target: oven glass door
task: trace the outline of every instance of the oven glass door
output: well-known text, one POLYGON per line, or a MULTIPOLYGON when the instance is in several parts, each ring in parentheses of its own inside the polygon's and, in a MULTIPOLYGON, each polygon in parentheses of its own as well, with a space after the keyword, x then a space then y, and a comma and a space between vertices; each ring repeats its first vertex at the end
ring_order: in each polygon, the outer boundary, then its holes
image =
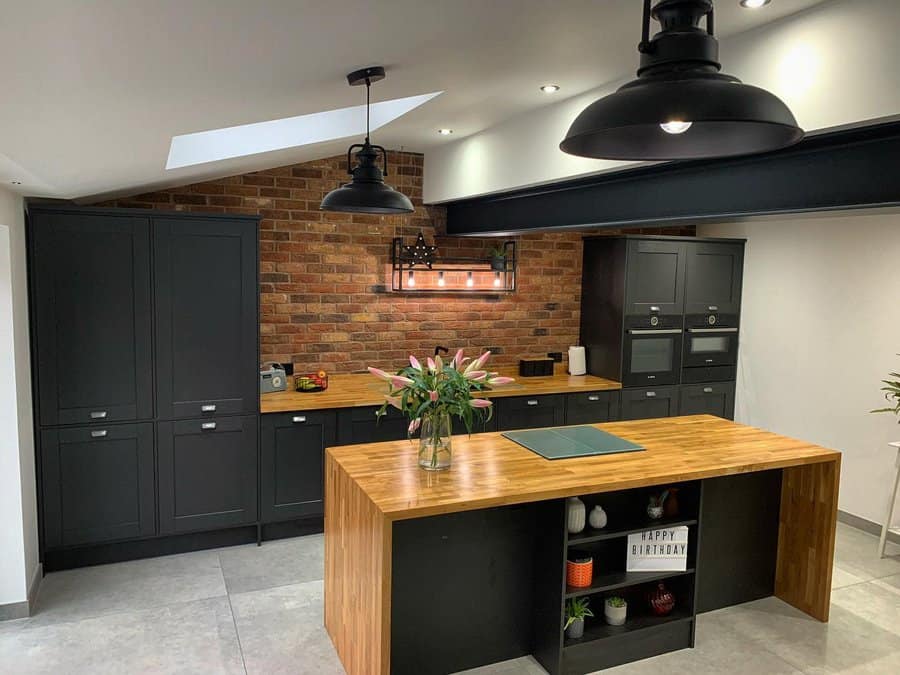
POLYGON ((652 330, 630 329, 627 334, 625 355, 626 361, 623 371, 624 384, 628 386, 675 384, 680 367, 680 360, 682 333, 681 329, 666 329, 652 330))
POLYGON ((685 344, 684 365, 688 367, 716 366, 721 365, 735 365, 737 353, 737 328, 693 328, 688 330, 685 344))

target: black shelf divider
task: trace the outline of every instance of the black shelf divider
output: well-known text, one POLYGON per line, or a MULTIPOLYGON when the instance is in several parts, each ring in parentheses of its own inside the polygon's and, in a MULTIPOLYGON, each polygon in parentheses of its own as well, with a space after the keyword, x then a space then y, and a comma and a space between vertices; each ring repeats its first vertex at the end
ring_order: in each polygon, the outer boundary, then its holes
POLYGON ((629 616, 624 625, 616 626, 606 624, 601 612, 586 627, 582 638, 575 639, 565 638, 563 648, 567 648, 592 642, 613 638, 629 633, 651 629, 670 623, 692 620, 695 616, 685 609, 676 609, 666 616, 656 616, 648 613, 640 614, 634 617, 629 616))
POLYGON ((565 597, 566 599, 599 593, 642 584, 693 574, 695 570, 692 566, 683 571, 650 571, 630 572, 622 571, 594 576, 591 586, 580 588, 572 587, 567 585, 565 597))
POLYGON ((638 532, 671 527, 696 525, 699 521, 695 518, 674 517, 653 520, 646 518, 639 522, 633 522, 624 528, 609 529, 605 528, 600 530, 588 527, 583 532, 576 534, 570 534, 568 540, 568 546, 572 547, 629 535, 638 532))

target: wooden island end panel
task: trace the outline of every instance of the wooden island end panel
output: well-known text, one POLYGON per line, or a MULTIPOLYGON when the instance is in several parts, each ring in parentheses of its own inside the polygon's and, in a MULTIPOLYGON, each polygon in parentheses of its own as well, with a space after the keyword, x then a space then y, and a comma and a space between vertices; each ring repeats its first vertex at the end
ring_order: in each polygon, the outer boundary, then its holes
POLYGON ((325 481, 325 584, 324 615, 326 628, 345 668, 349 675, 363 675, 388 674, 390 670, 390 614, 392 526, 369 498, 330 455, 326 454, 325 481))
POLYGON ((775 584, 775 596, 823 622, 828 622, 831 597, 832 575, 836 530, 839 485, 841 461, 839 454, 830 461, 786 468, 783 471, 778 550, 775 584))

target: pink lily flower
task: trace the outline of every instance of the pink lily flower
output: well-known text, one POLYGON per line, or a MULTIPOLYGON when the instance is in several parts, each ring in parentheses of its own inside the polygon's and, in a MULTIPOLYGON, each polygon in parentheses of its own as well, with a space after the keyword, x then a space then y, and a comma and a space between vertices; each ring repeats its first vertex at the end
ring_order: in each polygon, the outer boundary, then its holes
POLYGON ((481 370, 472 370, 464 375, 465 379, 474 381, 478 381, 484 379, 487 375, 487 371, 481 370))
POLYGON ((421 423, 421 418, 416 418, 409 423, 408 430, 408 434, 413 434, 419 427, 421 423))
POLYGON ((435 390, 430 390, 429 393, 430 401, 435 402, 438 400, 439 396, 438 392, 435 390))
POLYGON ((428 369, 432 372, 436 371, 435 370, 435 362, 431 357, 427 357, 427 361, 426 361, 428 369))
POLYGON ((488 400, 484 399, 476 399, 478 398, 469 400, 471 406, 475 408, 486 408, 491 406, 492 402, 488 400))
POLYGON ((397 375, 390 376, 390 381, 393 386, 398 389, 401 389, 408 385, 413 384, 413 380, 409 378, 397 375))
POLYGON ((487 351, 470 363, 467 367, 465 372, 469 372, 471 370, 476 370, 481 368, 487 361, 491 353, 490 351, 487 351))
POLYGON ((458 369, 463 362, 463 355, 464 351, 463 349, 459 349, 453 358, 451 364, 454 369, 458 369))
POLYGON ((502 376, 490 378, 487 381, 488 384, 495 385, 501 385, 508 384, 514 382, 514 378, 510 377, 502 376))
POLYGON ((392 381, 392 375, 384 371, 377 368, 372 367, 368 367, 368 371, 373 375, 383 380, 390 382, 392 381))
POLYGON ((443 371, 443 362, 440 356, 441 355, 436 355, 434 359, 435 363, 435 372, 438 373, 443 371))
POLYGON ((411 355, 410 354, 409 359, 410 365, 415 369, 419 371, 423 370, 422 369, 420 362, 417 360, 415 356, 411 355))
POLYGON ((399 397, 385 396, 386 401, 392 406, 398 409, 398 410, 402 409, 401 406, 401 398, 399 397))

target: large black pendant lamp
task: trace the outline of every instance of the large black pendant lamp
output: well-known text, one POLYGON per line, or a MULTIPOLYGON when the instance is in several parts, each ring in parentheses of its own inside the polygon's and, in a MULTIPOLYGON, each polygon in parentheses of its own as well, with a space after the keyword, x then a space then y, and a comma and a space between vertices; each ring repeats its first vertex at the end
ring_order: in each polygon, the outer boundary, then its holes
POLYGON ((350 73, 347 77, 350 86, 366 85, 366 137, 364 143, 351 145, 347 154, 347 171, 352 177, 352 181, 330 192, 325 196, 320 205, 321 210, 357 213, 389 214, 410 213, 415 211, 411 201, 402 193, 385 184, 384 177, 387 173, 387 154, 382 146, 370 144, 369 135, 370 84, 384 79, 385 71, 383 67, 370 67, 350 73), (356 147, 360 150, 355 154, 357 165, 351 168, 351 154, 356 147), (384 171, 377 165, 378 151, 382 156, 384 171))
POLYGON ((660 0, 651 8, 651 0, 645 0, 638 78, 588 106, 574 121, 559 148, 566 153, 586 157, 628 160, 667 160, 727 156, 764 152, 789 146, 799 141, 803 134, 790 110, 778 97, 763 89, 741 83, 737 78, 719 72, 718 43, 714 36, 712 0, 660 0), (649 39, 650 16, 661 24, 661 31, 649 39), (706 30, 698 26, 704 17, 706 21, 706 30))

